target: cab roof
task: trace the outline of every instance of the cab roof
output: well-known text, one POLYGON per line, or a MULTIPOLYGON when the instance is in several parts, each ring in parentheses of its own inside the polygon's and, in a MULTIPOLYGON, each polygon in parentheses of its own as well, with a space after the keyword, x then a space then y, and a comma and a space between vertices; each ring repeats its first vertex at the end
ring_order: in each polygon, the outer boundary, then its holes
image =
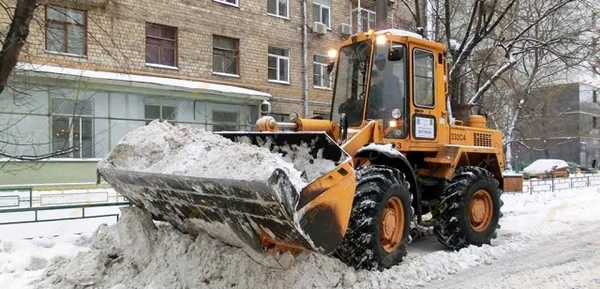
POLYGON ((423 38, 420 34, 413 32, 405 30, 399 29, 386 29, 384 30, 377 31, 374 33, 378 35, 382 34, 386 34, 388 33, 394 36, 405 36, 412 37, 416 38, 423 39, 423 38))

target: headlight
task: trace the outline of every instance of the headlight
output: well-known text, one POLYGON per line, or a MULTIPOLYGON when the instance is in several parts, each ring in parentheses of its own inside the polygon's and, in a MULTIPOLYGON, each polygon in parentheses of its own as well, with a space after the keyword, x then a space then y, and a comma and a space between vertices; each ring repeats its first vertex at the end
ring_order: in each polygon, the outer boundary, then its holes
POLYGON ((402 113, 400 109, 397 108, 392 110, 392 117, 395 119, 400 119, 402 117, 402 113))
POLYGON ((376 44, 379 45, 385 45, 387 43, 387 39, 386 35, 378 35, 376 38, 376 44))
POLYGON ((332 49, 328 51, 328 57, 331 59, 329 60, 334 60, 336 58, 337 54, 337 50, 333 49, 332 49))

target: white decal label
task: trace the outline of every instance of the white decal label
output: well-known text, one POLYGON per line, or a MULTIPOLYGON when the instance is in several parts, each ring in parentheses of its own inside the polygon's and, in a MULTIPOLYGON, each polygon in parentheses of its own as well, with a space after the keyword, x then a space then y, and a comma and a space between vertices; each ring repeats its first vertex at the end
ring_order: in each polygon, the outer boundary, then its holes
POLYGON ((416 117, 415 120, 415 137, 420 138, 424 138, 433 139, 435 134, 434 131, 434 119, 430 118, 416 117))

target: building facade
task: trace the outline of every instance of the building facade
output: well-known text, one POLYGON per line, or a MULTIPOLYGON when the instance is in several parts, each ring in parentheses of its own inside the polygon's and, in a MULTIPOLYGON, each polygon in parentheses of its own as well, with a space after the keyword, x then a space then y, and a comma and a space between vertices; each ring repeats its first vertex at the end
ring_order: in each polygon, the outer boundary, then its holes
MULTIPOLYGON (((0 173, 0 183, 20 183, 93 182, 95 165, 99 159, 105 156, 126 133, 155 119, 165 119, 177 125, 188 125, 211 131, 230 130, 251 130, 259 116, 259 106, 265 100, 271 102, 273 115, 279 120, 286 120, 290 113, 329 116, 332 91, 332 76, 327 73, 327 52, 360 28, 367 30, 374 14, 361 8, 361 20, 356 13, 360 1, 330 0, 297 1, 287 0, 200 0, 196 1, 138 0, 45 0, 37 9, 28 39, 7 88, 0 96, 0 139, 5 156, 40 156, 65 151, 41 162, 21 162, 4 158, 3 167, 12 174, 0 173)), ((389 16, 394 19, 411 19, 410 13, 402 4, 390 2, 389 16)), ((10 14, 1 15, 5 24, 2 31, 7 32, 10 14)), ((404 28, 410 20, 395 25, 391 20, 392 28, 404 28)))
POLYGON ((569 162, 577 163, 583 166, 590 166, 593 159, 600 161, 600 99, 600 87, 590 85, 582 83, 569 83, 545 87, 535 91, 533 99, 527 102, 527 118, 520 120, 517 129, 518 133, 517 138, 521 141, 513 146, 516 158, 515 163, 516 167, 521 167, 538 159, 562 159, 569 162))

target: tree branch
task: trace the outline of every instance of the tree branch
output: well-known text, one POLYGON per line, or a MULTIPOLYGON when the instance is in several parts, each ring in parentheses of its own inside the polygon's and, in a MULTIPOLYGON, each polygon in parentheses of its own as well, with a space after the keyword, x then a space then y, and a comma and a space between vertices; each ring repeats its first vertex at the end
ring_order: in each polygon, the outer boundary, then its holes
POLYGON ((0 151, 0 156, 8 158, 13 159, 24 161, 37 161, 55 156, 57 156, 77 151, 79 150, 79 148, 71 147, 71 148, 63 150, 59 150, 54 152, 42 155, 22 155, 16 156, 1 152, 0 151))
POLYGON ((2 49, 0 52, 0 94, 4 89, 11 73, 18 61, 21 50, 29 34, 29 28, 31 20, 33 17, 37 2, 36 0, 18 0, 14 15, 13 21, 11 23, 9 31, 4 41, 2 49))

